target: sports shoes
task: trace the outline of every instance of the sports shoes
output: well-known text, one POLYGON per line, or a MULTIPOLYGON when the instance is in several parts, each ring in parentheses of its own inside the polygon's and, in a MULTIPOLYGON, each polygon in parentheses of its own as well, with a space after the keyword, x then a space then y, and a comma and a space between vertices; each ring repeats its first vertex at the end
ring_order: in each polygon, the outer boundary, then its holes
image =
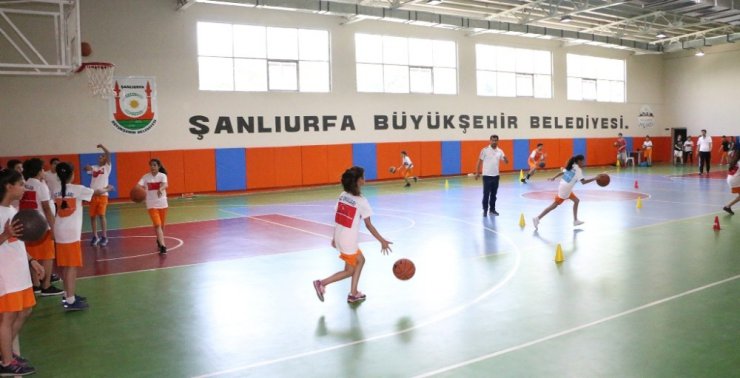
POLYGON ((167 254, 167 250, 166 246, 162 245, 160 245, 159 248, 159 253, 163 255, 166 254, 167 254))
POLYGON ((99 244, 100 240, 101 239, 96 236, 93 236, 90 243, 91 246, 95 246, 99 244))
POLYGON ((26 359, 15 353, 12 354, 12 355, 15 360, 21 365, 23 366, 27 366, 29 365, 29 361, 26 359))
MULTIPOLYGON (((75 303, 79 301, 86 302, 87 302, 87 297, 79 296, 80 295, 75 295, 75 303)), ((62 303, 65 304, 66 302, 66 297, 63 297, 62 299, 62 303)))
POLYGON ((99 245, 102 246, 107 246, 108 242, 108 238, 106 237, 101 237, 100 240, 99 245))
POLYGON ((312 282, 317 295, 320 301, 324 302, 324 296, 325 288, 323 284, 322 284, 320 280, 316 280, 312 282))
POLYGON ((64 293, 64 290, 58 288, 52 285, 51 284, 48 288, 42 289, 40 291, 40 295, 43 296, 51 296, 60 295, 64 293))
POLYGON ((730 214, 730 215, 734 215, 734 211, 729 207, 725 206, 727 207, 723 207, 723 210, 730 214))
POLYGON ((413 177, 415 184, 418 180, 418 178, 417 177, 413 177))
POLYGON ((50 280, 52 283, 57 282, 61 280, 60 276, 52 272, 50 280))
POLYGON ((579 220, 574 220, 573 224, 574 226, 578 226, 584 224, 584 222, 579 220))
POLYGON ((63 301, 63 306, 66 312, 76 311, 80 311, 85 309, 89 307, 89 305, 86 301, 80 300, 76 296, 74 304, 68 304, 65 299, 64 303, 63 301))
POLYGON ((412 185, 410 183, 406 183, 404 187, 409 187, 412 185))
POLYGON ((40 294, 42 289, 41 288, 40 286, 33 286, 33 290, 34 294, 40 294))
POLYGON ((9 365, 5 366, 0 365, 0 376, 23 376, 33 374, 36 372, 36 369, 31 366, 22 364, 18 359, 14 359, 9 365))
POLYGON ((499 213, 495 210, 490 210, 490 212, 488 213, 495 215, 495 216, 499 216, 499 213))
POLYGON ((526 183, 526 179, 523 178, 521 179, 520 180, 521 183, 526 183))
POLYGON ((347 298, 347 302, 349 303, 353 303, 363 301, 366 299, 366 295, 358 291, 356 295, 349 294, 347 298))
POLYGON ((532 219, 533 225, 536 231, 538 229, 538 225, 540 221, 539 217, 535 217, 532 219))
POLYGON ((483 215, 485 218, 488 214, 486 210, 483 210, 483 215))

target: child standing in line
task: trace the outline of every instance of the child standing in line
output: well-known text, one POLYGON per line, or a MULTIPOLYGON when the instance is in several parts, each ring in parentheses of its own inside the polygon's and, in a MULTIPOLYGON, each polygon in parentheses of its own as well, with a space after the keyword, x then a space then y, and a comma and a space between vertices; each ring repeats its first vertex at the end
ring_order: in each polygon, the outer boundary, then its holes
POLYGON ((44 171, 43 176, 45 182, 49 189, 49 193, 52 194, 61 191, 61 184, 57 175, 56 170, 56 165, 60 162, 59 158, 54 157, 50 161, 50 171, 44 171))
POLYGON ((151 159, 149 163, 150 168, 150 172, 146 174, 139 180, 138 185, 142 187, 146 190, 146 205, 155 230, 159 252, 161 254, 166 254, 167 250, 164 237, 164 228, 168 204, 166 190, 168 186, 168 180, 166 170, 158 159, 151 159))
POLYGON ((86 298, 76 294, 76 287, 77 269, 82 266, 82 254, 80 242, 83 218, 83 201, 90 201, 94 192, 93 190, 81 185, 71 184, 74 177, 73 167, 67 163, 59 163, 56 168, 57 174, 61 183, 61 191, 53 194, 56 210, 56 216, 54 228, 54 234, 57 252, 57 265, 62 268, 63 282, 65 293, 63 304, 65 311, 80 311, 89 307, 86 298))
POLYGON ((44 277, 44 268, 35 260, 28 255, 23 242, 16 239, 23 234, 23 227, 18 221, 10 223, 18 210, 10 206, 10 202, 22 199, 24 191, 24 182, 20 173, 13 170, 0 170, 0 284, 0 340, 0 376, 20 376, 32 374, 36 372, 26 359, 13 353, 13 341, 18 335, 25 321, 29 316, 35 303, 29 267, 33 270, 37 277, 44 277))
POLYGON ((413 163, 408 155, 406 151, 401 151, 401 155, 402 161, 400 166, 395 169, 399 170, 404 167, 404 179, 406 183, 404 187, 410 187, 411 185, 409 178, 413 178, 415 183, 419 179, 415 176, 413 176, 413 167, 414 167, 413 163))
POLYGON ((684 164, 688 164, 689 162, 693 165, 693 141, 692 141, 690 136, 688 135, 687 134, 687 138, 684 143, 683 148, 684 153, 683 156, 683 160, 684 164))
POLYGON ((538 143, 535 149, 531 153, 528 159, 528 164, 530 169, 526 175, 526 177, 521 179, 521 183, 526 183, 529 179, 536 171, 540 164, 544 166, 546 155, 543 151, 544 146, 542 143, 538 143))
POLYGON ((109 179, 111 172, 111 162, 109 150, 101 144, 97 144, 97 148, 103 149, 104 154, 99 157, 98 165, 87 165, 85 169, 87 173, 92 175, 90 186, 95 192, 90 202, 89 209, 89 213, 91 224, 91 230, 93 235, 91 241, 91 246, 99 245, 104 246, 108 245, 106 211, 109 197, 108 192, 112 191, 113 187, 109 185, 109 179), (96 219, 100 218, 100 224, 102 233, 102 237, 98 238, 97 225, 96 219))
POLYGON ((573 208, 574 226, 578 226, 584 223, 578 219, 578 210, 579 200, 573 192, 574 185, 579 181, 585 185, 597 179, 595 177, 584 179, 581 167, 584 163, 585 159, 583 155, 575 155, 568 160, 566 168, 548 180, 553 181, 562 175, 562 178, 559 184, 558 192, 553 203, 542 211, 540 215, 533 218, 533 224, 536 231, 540 220, 547 214, 568 199, 573 201, 573 208))
POLYGON ((39 241, 25 243, 28 254, 41 263, 44 268, 45 274, 40 281, 37 277, 32 277, 34 292, 38 293, 42 296, 53 296, 63 294, 63 290, 56 287, 51 284, 51 277, 55 255, 55 249, 53 237, 52 238, 55 218, 54 211, 51 202, 51 197, 47 185, 41 181, 43 174, 43 161, 38 158, 32 158, 23 163, 23 174, 26 180, 24 185, 25 191, 20 202, 20 209, 30 209, 38 212, 45 217, 50 228, 39 241))
POLYGON ((647 163, 648 166, 652 166, 652 159, 653 143, 649 136, 649 134, 643 142, 642 149, 642 150, 644 158, 647 163))
POLYGON ((346 302, 351 303, 365 300, 367 296, 358 290, 358 283, 365 261, 363 254, 358 245, 359 229, 360 220, 363 220, 367 229, 381 244, 381 253, 388 254, 391 250, 390 246, 391 242, 383 238, 372 224, 370 218, 374 214, 366 198, 361 195, 361 188, 364 184, 364 168, 356 166, 346 170, 342 176, 342 183, 344 190, 340 195, 336 206, 334 235, 331 244, 335 248, 340 252, 339 256, 345 263, 344 269, 322 280, 313 281, 314 288, 319 299, 323 302, 326 285, 351 277, 351 288, 346 302))
POLYGON ((730 208, 735 204, 740 202, 740 154, 735 153, 730 159, 729 164, 728 162, 729 167, 727 179, 727 182, 730 187, 732 193, 737 196, 722 209, 731 215, 734 215, 734 211, 730 208))

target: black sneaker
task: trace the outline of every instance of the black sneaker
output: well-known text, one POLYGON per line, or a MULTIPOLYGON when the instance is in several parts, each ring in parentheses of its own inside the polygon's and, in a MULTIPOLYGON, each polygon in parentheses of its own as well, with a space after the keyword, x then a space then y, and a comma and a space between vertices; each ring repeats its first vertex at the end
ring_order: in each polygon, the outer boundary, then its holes
POLYGON ((63 304, 64 309, 66 312, 77 311, 81 311, 88 308, 89 304, 85 301, 79 300, 75 297, 75 301, 73 304, 69 304, 65 301, 63 304))
POLYGON ((496 210, 492 210, 491 209, 490 214, 497 216, 499 216, 499 214, 496 210))
POLYGON ((61 279, 58 274, 53 273, 51 274, 51 278, 50 280, 52 283, 60 281, 61 279))
POLYGON ((167 250, 166 246, 162 245, 160 245, 159 248, 159 253, 162 254, 167 254, 167 250))
POLYGON ((406 183, 404 187, 409 187, 412 185, 410 183, 406 183))
POLYGON ((526 183, 526 179, 522 178, 521 180, 520 178, 521 183, 526 183))
POLYGON ((413 177, 415 184, 418 180, 418 178, 417 177, 413 177))
POLYGON ((730 215, 734 215, 734 211, 729 207, 723 207, 723 210, 730 214, 730 215))
POLYGON ((40 294, 42 289, 41 288, 40 286, 33 286, 33 290, 34 294, 40 294))
MULTIPOLYGON (((79 295, 75 295, 75 302, 79 301, 86 302, 87 302, 87 297, 84 297, 79 295)), ((66 299, 64 296, 62 299, 62 303, 65 304, 66 304, 66 299)))
POLYGON ((36 369, 31 366, 22 364, 15 358, 9 365, 5 366, 0 365, 0 376, 23 376, 33 374, 36 372, 36 369))
POLYGON ((48 288, 42 289, 40 291, 40 295, 43 296, 53 296, 60 295, 64 293, 64 290, 58 288, 52 285, 51 284, 48 288))

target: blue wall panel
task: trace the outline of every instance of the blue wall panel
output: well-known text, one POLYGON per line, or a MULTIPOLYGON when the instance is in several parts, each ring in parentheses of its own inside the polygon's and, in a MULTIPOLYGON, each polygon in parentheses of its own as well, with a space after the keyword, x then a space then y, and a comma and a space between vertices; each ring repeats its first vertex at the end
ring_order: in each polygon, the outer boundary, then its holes
POLYGON ((528 159, 530 152, 530 143, 529 139, 515 139, 513 142, 513 164, 515 170, 529 170, 528 159))
MULTIPOLYGON (((581 154, 582 155, 586 156, 586 139, 584 138, 574 138, 573 141, 573 156, 581 154)), ((570 158, 571 157, 566 157, 566 160, 570 158)))
POLYGON ((246 150, 243 148, 232 148, 228 149, 215 149, 216 167, 216 187, 217 191, 246 190, 246 150))
POLYGON ((442 175, 457 175, 461 173, 461 142, 457 141, 442 141, 441 144, 442 175))
MULTIPOLYGON (((76 173, 80 178, 82 185, 89 187, 90 185, 92 176, 85 171, 85 166, 90 165, 97 165, 99 157, 103 154, 102 153, 93 153, 81 154, 79 155, 81 172, 76 173)), ((109 193, 109 198, 113 199, 118 198, 120 189, 117 184, 117 175, 114 173, 117 167, 116 160, 116 153, 111 153, 111 160, 112 172, 109 178, 109 184, 114 186, 115 190, 109 193)))
POLYGON ((377 151, 375 143, 363 143, 361 144, 353 144, 353 148, 352 152, 353 156, 353 165, 363 167, 365 170, 365 180, 373 180, 377 179, 377 151))

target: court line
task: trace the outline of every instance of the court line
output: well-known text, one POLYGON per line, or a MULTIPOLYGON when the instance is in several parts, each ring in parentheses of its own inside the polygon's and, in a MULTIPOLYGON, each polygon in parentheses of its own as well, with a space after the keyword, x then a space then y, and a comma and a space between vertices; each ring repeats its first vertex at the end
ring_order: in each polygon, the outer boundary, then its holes
POLYGON ((521 344, 459 363, 443 368, 414 376, 414 378, 421 378, 428 377, 446 372, 512 352, 519 350, 575 332, 619 318, 630 314, 674 300, 700 291, 738 279, 740 274, 723 280, 718 281, 665 298, 655 301, 594 321, 521 344))
MULTIPOLYGON (((220 209, 218 210, 235 215, 237 215, 244 218, 251 219, 259 221, 266 223, 283 227, 295 230, 301 232, 331 240, 333 237, 327 235, 316 233, 296 227, 289 226, 284 224, 263 219, 252 216, 246 216, 226 210, 220 209)), ((264 215, 269 215, 268 213, 264 215)))
MULTIPOLYGON (((487 290, 471 301, 452 308, 432 317, 425 321, 411 327, 398 331, 390 332, 346 343, 268 360, 266 360, 242 366, 220 371, 197 376, 193 378, 204 378, 233 373, 305 357, 332 351, 356 345, 392 337, 406 333, 433 324, 457 314, 478 303, 498 290, 507 284, 512 280, 515 274, 519 269, 522 254, 516 243, 507 236, 493 229, 474 223, 450 217, 427 213, 426 215, 444 218, 466 224, 477 226, 500 236, 507 240, 514 248, 516 252, 516 259, 514 265, 500 282, 487 290)), ((391 211, 402 212, 401 210, 385 209, 391 211)))
MULTIPOLYGON (((115 258, 101 259, 97 259, 96 262, 101 262, 114 261, 135 258, 146 256, 159 254, 159 252, 152 252, 148 253, 138 255, 119 257, 115 258)), ((168 248, 168 252, 177 249, 183 245, 185 242, 181 239, 169 236, 165 236, 165 238, 174 239, 180 243, 171 248, 168 248)), ((120 239, 127 238, 156 238, 156 236, 153 235, 149 236, 129 236, 109 237, 109 239, 113 239, 120 238, 120 239)))

